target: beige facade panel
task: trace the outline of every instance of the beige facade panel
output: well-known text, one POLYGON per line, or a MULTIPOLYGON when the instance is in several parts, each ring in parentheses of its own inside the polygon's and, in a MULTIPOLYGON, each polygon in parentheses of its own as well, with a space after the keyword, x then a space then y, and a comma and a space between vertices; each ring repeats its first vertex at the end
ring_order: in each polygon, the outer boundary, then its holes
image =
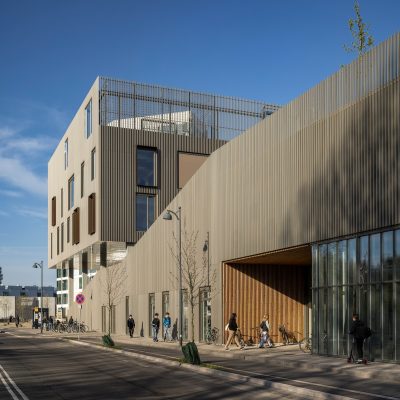
POLYGON ((193 175, 207 159, 207 156, 195 154, 191 154, 180 152, 178 158, 178 177, 179 175, 178 184, 180 190, 190 179, 193 175))
MULTIPOLYGON (((91 161, 90 157, 92 149, 100 149, 98 114, 98 81, 97 79, 86 96, 48 163, 48 218, 49 222, 48 227, 49 246, 48 257, 48 265, 53 268, 62 261, 76 253, 86 248, 98 239, 98 234, 88 235, 88 194, 93 193, 99 193, 99 175, 92 180, 90 172, 91 161), (73 223, 67 224, 68 217, 71 221, 74 210, 79 207, 80 211, 80 239, 79 244, 74 244, 72 240, 67 241, 67 237, 72 238, 73 223), (63 252, 55 253, 56 245, 57 229, 64 223, 65 228, 63 252), (86 138, 85 109, 91 100, 92 132, 90 136, 86 138), (68 182, 74 175, 74 205, 70 208, 68 182), (55 226, 52 225, 52 200, 55 196, 56 212, 55 226), (66 163, 65 144, 68 140, 68 155, 66 163), (81 196, 82 176, 84 180, 83 184, 84 196, 81 196), (86 166, 83 175, 81 168, 82 162, 86 166), (53 246, 53 252, 51 255, 51 246, 53 246), (51 245, 51 236, 54 240, 51 245)), ((94 161, 98 164, 98 160, 94 161)))
MULTIPOLYGON (((212 154, 170 204, 165 204, 159 199, 159 216, 166 206, 173 211, 182 206, 182 221, 186 230, 199 232, 198 259, 201 263, 203 242, 209 231, 211 268, 217 272, 212 301, 212 325, 222 329, 224 324, 222 268, 223 262, 297 246, 400 224, 399 180, 400 176, 400 56, 400 35, 397 34, 327 79, 266 119, 228 143, 212 154)), ((177 234, 177 220, 166 221, 159 217, 138 243, 128 251, 126 262, 128 273, 127 290, 138 325, 148 326, 148 293, 156 293, 156 310, 161 313, 160 300, 162 291, 170 291, 175 296, 178 289, 170 278, 177 268, 169 249, 174 246, 173 233, 177 234)), ((119 232, 129 230, 129 223, 120 219, 113 210, 119 207, 127 207, 133 200, 133 193, 124 182, 131 179, 124 167, 135 160, 123 160, 114 156, 104 164, 104 172, 114 176, 102 191, 103 235, 117 241, 119 232), (116 195, 117 189, 126 187, 122 193, 123 201, 116 195)), ((121 154, 121 158, 129 156, 124 150, 136 144, 143 144, 140 134, 133 136, 129 130, 122 132, 125 140, 117 142, 110 127, 101 132, 105 143, 116 151, 109 154, 121 154)), ((161 151, 174 155, 178 151, 185 151, 185 138, 179 137, 165 143, 161 151), (181 146, 174 144, 177 139, 181 146)), ((178 179, 168 175, 168 165, 163 169, 166 179, 178 179)), ((172 319, 177 316, 178 309, 173 305, 171 309, 172 319)), ((95 287, 97 276, 87 288, 89 292, 95 287)), ((126 215, 134 219, 127 208, 126 215)))

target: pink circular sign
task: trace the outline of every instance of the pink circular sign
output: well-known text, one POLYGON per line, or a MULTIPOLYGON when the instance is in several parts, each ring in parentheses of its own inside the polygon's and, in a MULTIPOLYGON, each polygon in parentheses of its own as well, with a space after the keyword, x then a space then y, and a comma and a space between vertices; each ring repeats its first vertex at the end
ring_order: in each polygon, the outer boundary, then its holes
POLYGON ((81 293, 80 293, 76 295, 75 299, 76 303, 80 305, 84 303, 85 299, 85 296, 81 293))

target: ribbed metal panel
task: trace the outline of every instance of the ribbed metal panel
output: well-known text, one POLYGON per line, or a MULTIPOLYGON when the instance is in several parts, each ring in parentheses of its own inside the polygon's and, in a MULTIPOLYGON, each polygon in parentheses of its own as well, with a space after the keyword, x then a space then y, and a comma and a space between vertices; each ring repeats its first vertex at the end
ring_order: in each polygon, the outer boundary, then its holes
MULTIPOLYGON (((226 261, 357 233, 400 224, 400 199, 399 195, 400 157, 400 33, 391 38, 273 114, 213 153, 171 203, 167 207, 175 211, 180 205, 186 229, 198 231, 200 239, 210 233, 210 260, 217 273, 214 296, 212 302, 213 324, 222 329, 226 317, 223 313, 224 287, 222 276, 222 265, 226 261)), ((138 320, 147 323, 147 305, 148 293, 156 293, 156 308, 161 311, 161 292, 171 290, 171 315, 177 317, 176 287, 171 283, 171 271, 177 270, 168 247, 173 245, 172 232, 176 230, 176 224, 159 218, 136 245, 129 249, 127 258, 129 294, 138 320)), ((244 289, 235 273, 228 285, 233 287, 231 294, 256 293, 262 289, 249 287, 251 279, 243 281, 244 289)), ((174 149, 176 139, 181 146, 186 142, 184 137, 163 139, 166 151, 174 149)), ((106 143, 117 147, 111 127, 105 127, 102 134, 106 143)), ((122 172, 122 164, 117 156, 105 164, 103 172, 117 164, 122 172)), ((115 198, 104 208, 121 206, 114 192, 115 198)), ((114 224, 112 214, 117 220, 116 210, 111 210, 109 220, 103 224, 114 224)), ((269 301, 281 304, 276 296, 269 301)), ((112 179, 120 179, 113 170, 112 179)), ((258 319, 262 309, 256 309, 258 319)), ((249 326, 255 321, 254 315, 250 320, 249 326)), ((243 309, 240 318, 248 312, 243 309)), ((173 172, 168 179, 175 179, 173 172)))

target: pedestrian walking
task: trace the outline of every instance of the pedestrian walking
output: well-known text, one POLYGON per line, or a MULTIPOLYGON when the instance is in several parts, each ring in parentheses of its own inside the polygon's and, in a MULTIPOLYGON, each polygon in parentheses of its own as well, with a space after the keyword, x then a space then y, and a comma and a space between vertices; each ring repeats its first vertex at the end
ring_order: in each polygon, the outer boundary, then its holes
POLYGON ((169 313, 170 312, 166 312, 164 317, 163 320, 164 334, 164 338, 163 336, 164 341, 170 341, 172 340, 171 333, 171 319, 169 313))
MULTIPOLYGON (((371 336, 371 332, 370 328, 365 325, 359 318, 359 315, 355 313, 352 317, 352 323, 349 334, 353 335, 353 345, 356 344, 356 348, 358 357, 356 363, 360 364, 364 362, 365 363, 363 351, 364 340, 371 336)), ((351 361, 352 352, 349 358, 351 361)), ((353 346, 351 350, 353 351, 353 346)))
POLYGON ((237 332, 238 328, 237 321, 237 315, 236 313, 232 313, 229 322, 227 326, 229 334, 228 340, 225 347, 225 350, 229 350, 229 347, 232 341, 233 339, 239 348, 242 350, 245 346, 241 346, 238 337, 237 332))
POLYGON ((269 315, 265 314, 261 322, 260 327, 260 337, 259 348, 264 348, 266 343, 270 348, 273 347, 270 337, 270 333, 269 335, 270 330, 269 315))
POLYGON ((134 319, 133 319, 132 315, 129 315, 129 317, 127 321, 127 326, 129 330, 130 337, 132 338, 134 333, 135 323, 134 319))
POLYGON ((19 315, 17 315, 15 321, 16 327, 18 328, 20 320, 19 317, 19 315))
POLYGON ((154 342, 158 342, 158 334, 160 326, 160 321, 158 312, 157 314, 156 312, 152 321, 152 326, 153 340, 154 342))

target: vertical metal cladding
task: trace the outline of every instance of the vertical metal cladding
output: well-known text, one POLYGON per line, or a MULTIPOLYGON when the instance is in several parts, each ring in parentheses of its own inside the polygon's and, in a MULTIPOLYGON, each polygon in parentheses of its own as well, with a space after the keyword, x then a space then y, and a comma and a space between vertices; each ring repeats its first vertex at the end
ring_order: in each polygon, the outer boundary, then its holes
MULTIPOLYGON (((199 230, 201 236, 210 231, 212 265, 217 271, 216 295, 213 299, 213 324, 222 329, 227 315, 222 313, 223 302, 239 307, 237 298, 244 291, 247 305, 253 301, 250 295, 264 291, 257 280, 248 279, 240 281, 240 274, 221 267, 225 261, 358 233, 400 224, 399 192, 400 166, 400 74, 399 65, 400 33, 391 38, 324 81, 269 117, 215 151, 167 207, 175 210, 181 205, 189 230, 199 230)), ((129 250, 128 261, 131 266, 129 280, 132 297, 147 299, 148 293, 173 289, 168 274, 176 267, 169 254, 168 244, 177 225, 158 219, 136 246, 129 250)), ((274 290, 263 295, 267 302, 282 305, 301 321, 302 311, 274 290)), ((250 327, 263 311, 255 305, 255 310, 227 310, 238 312, 240 318, 249 318, 246 324, 250 327)), ((175 140, 185 144, 185 137, 171 135, 165 145, 167 150, 172 148, 175 140)), ((271 271, 271 280, 277 281, 278 270, 271 271)), ((283 315, 272 324, 287 322, 283 315)), ((103 127, 104 132, 117 128, 103 127)), ((120 128, 119 133, 124 134, 125 130, 120 128)), ((110 140, 110 133, 104 140, 110 140)))
POLYGON ((135 230, 135 193, 144 193, 156 196, 157 205, 156 214, 161 212, 178 192, 178 152, 187 152, 208 155, 232 138, 253 124, 275 111, 279 107, 253 101, 242 100, 191 92, 104 78, 100 78, 100 92, 99 96, 101 148, 101 240, 112 241, 135 242, 144 234, 135 230), (136 146, 154 147, 158 152, 157 186, 153 187, 138 186, 136 182, 136 146))

